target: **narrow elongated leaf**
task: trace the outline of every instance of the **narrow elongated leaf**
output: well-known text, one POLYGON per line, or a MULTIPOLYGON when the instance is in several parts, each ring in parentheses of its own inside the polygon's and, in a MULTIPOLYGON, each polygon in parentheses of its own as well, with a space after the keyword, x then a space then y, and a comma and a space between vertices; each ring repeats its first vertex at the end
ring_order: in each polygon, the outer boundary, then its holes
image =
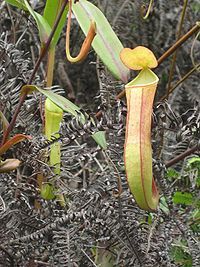
POLYGON ((16 135, 9 140, 3 145, 0 148, 0 155, 1 155, 6 152, 9 148, 18 143, 24 140, 25 139, 31 139, 31 137, 27 135, 22 134, 18 134, 16 135))
POLYGON ((93 138, 96 142, 97 143, 104 149, 108 148, 107 147, 106 139, 105 135, 105 131, 99 131, 95 133, 92 135, 93 138))
MULTIPOLYGON (((51 28, 53 28, 55 21, 60 10, 63 2, 63 0, 47 0, 45 6, 43 17, 48 23, 49 24, 51 28)), ((58 25, 58 26, 54 35, 54 37, 51 44, 51 47, 55 47, 58 41, 63 28, 64 27, 67 16, 68 9, 68 5, 67 5, 58 25)))
POLYGON ((123 64, 120 59, 120 52, 123 48, 122 44, 111 27, 109 23, 103 13, 94 5, 86 0, 80 0, 76 3, 73 3, 72 9, 74 14, 80 25, 85 35, 86 35, 89 29, 91 21, 95 21, 96 25, 96 30, 97 34, 93 40, 92 45, 95 51, 100 58, 114 76, 118 79, 124 81, 122 82, 127 82, 129 75, 129 70, 123 64))
POLYGON ((77 111, 81 110, 80 109, 80 108, 64 97, 60 95, 56 94, 53 92, 49 90, 45 90, 37 87, 37 90, 41 92, 41 93, 47 97, 54 103, 62 109, 62 110, 67 112, 75 116, 77 116, 77 111))
POLYGON ((46 0, 43 16, 49 24, 51 28, 52 26, 53 28, 54 23, 60 8, 63 1, 61 0, 46 0))
MULTIPOLYGON (((40 39, 41 43, 45 43, 46 42, 51 31, 51 28, 46 19, 38 13, 32 9, 32 8, 29 4, 27 0, 6 0, 6 2, 12 5, 29 12, 36 22, 39 32, 40 39)), ((53 39, 52 43, 54 41, 53 39)))
POLYGON ((40 39, 41 43, 45 43, 47 41, 49 34, 50 36, 51 29, 50 25, 48 23, 45 18, 38 13, 34 11, 30 5, 29 4, 27 0, 24 0, 25 5, 27 9, 34 19, 35 19, 39 32, 40 39))
POLYGON ((24 0, 6 0, 4 1, 14 6, 24 10, 27 10, 25 3, 24 5, 24 0))
POLYGON ((22 87, 22 94, 24 90, 28 92, 28 94, 33 92, 34 91, 38 91, 40 92, 48 98, 55 104, 61 108, 62 110, 67 112, 73 115, 73 116, 77 116, 77 111, 81 110, 80 109, 80 108, 64 97, 55 93, 50 90, 40 89, 42 88, 32 85, 26 85, 22 87))
MULTIPOLYGON (((81 117, 81 123, 83 123, 84 125, 85 119, 84 115, 80 112, 80 108, 64 97, 57 94, 49 90, 42 89, 36 86, 32 85, 26 85, 22 87, 22 89, 21 94, 25 93, 25 92, 29 94, 36 90, 40 92, 48 98, 55 104, 63 110, 73 115, 73 116, 77 116, 78 115, 78 111, 82 116, 81 117)), ((101 131, 94 133, 92 136, 97 143, 98 144, 104 149, 106 148, 105 132, 104 131, 101 131)))

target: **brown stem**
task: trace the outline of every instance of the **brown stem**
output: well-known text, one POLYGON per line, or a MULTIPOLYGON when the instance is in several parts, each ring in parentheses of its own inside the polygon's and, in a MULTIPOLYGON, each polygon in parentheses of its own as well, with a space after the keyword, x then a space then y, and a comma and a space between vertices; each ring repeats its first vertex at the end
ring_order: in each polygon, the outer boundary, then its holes
MULTIPOLYGON (((200 63, 194 67, 181 78, 171 89, 170 87, 169 94, 170 94, 183 82, 193 73, 200 67, 200 63)), ((159 103, 160 102, 167 98, 168 94, 165 94, 164 96, 159 99, 159 103)))
POLYGON ((178 48, 188 39, 199 30, 200 30, 200 25, 198 24, 197 24, 192 28, 184 35, 172 46, 158 59, 158 65, 160 64, 168 57, 172 54, 173 54, 176 49, 178 48))
POLYGON ((46 87, 51 87, 53 82, 53 76, 55 61, 55 49, 54 47, 50 49, 48 54, 47 67, 46 82, 46 87))
POLYGON ((93 21, 91 21, 89 30, 87 34, 79 52, 77 56, 76 57, 72 57, 70 53, 70 32, 71 26, 72 8, 72 3, 70 0, 69 5, 69 9, 67 26, 66 33, 66 56, 68 60, 72 63, 77 63, 83 61, 87 56, 89 52, 91 45, 92 42, 96 34, 96 23, 93 21))
MULTIPOLYGON (((172 59, 170 63, 168 79, 166 94, 166 98, 168 99, 170 90, 171 84, 174 74, 176 63, 177 56, 178 50, 178 48, 174 53, 172 57, 172 59)), ((189 0, 184 0, 182 12, 180 21, 176 41, 181 38, 181 33, 185 17, 188 1, 189 0)), ((164 142, 164 131, 161 131, 160 142, 161 145, 159 150, 158 151, 159 158, 161 156, 163 144, 164 142)))
POLYGON ((48 50, 52 40, 61 18, 67 4, 68 4, 68 0, 65 0, 63 3, 60 11, 57 18, 56 19, 55 23, 50 34, 46 43, 41 53, 40 57, 39 57, 32 74, 29 80, 28 84, 31 84, 39 67, 40 64, 46 54, 48 50))
MULTIPOLYGON (((36 63, 30 78, 29 79, 28 84, 31 84, 40 65, 50 46, 51 42, 56 30, 61 18, 67 4, 68 4, 68 0, 65 0, 62 5, 61 9, 56 20, 51 32, 45 45, 41 52, 41 53, 36 63)), ((17 117, 24 102, 26 98, 27 94, 26 91, 25 93, 21 95, 19 102, 11 121, 3 137, 1 145, 3 145, 6 141, 15 124, 17 117)))
POLYGON ((18 115, 20 111, 22 105, 23 105, 25 98, 26 100, 27 93, 23 93, 25 94, 21 95, 19 102, 14 114, 10 123, 3 136, 3 137, 2 141, 1 146, 4 145, 7 140, 7 139, 9 135, 9 134, 13 128, 18 115))
MULTIPOLYGON (((169 76, 167 88, 167 97, 168 99, 170 89, 173 76, 175 68, 175 66, 177 55, 178 50, 176 50, 174 54, 173 55, 173 56, 170 66, 169 76)), ((183 6, 182 15, 181 13, 181 18, 178 31, 177 38, 178 39, 180 38, 183 25, 185 17, 188 1, 189 0, 185 0, 183 6)))
POLYGON ((167 168, 170 167, 175 164, 182 160, 186 157, 192 154, 199 149, 199 145, 196 145, 191 148, 182 153, 176 157, 168 161, 165 165, 167 168))

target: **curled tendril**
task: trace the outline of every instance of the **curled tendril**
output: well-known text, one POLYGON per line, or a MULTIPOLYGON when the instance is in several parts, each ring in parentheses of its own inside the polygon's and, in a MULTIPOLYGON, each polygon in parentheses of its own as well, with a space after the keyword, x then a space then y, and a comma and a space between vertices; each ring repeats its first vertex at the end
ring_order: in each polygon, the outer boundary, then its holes
POLYGON ((143 19, 146 20, 148 18, 153 5, 154 0, 150 0, 147 12, 146 13, 144 17, 143 15, 143 19))
POLYGON ((70 47, 69 49, 70 37, 71 20, 72 10, 72 1, 69 1, 69 13, 67 26, 66 35, 66 55, 68 60, 72 63, 80 62, 84 60, 88 54, 89 51, 93 40, 96 34, 96 23, 93 21, 91 21, 90 27, 86 37, 82 45, 79 53, 76 57, 72 57, 70 54, 70 47))

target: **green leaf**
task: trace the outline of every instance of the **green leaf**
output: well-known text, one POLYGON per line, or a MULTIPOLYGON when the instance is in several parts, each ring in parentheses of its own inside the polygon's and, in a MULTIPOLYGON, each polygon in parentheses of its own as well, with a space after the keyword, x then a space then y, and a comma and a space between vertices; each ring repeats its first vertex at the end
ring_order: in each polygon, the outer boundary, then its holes
POLYGON ((55 198, 54 189, 53 185, 49 184, 45 184, 43 185, 42 185, 41 189, 41 193, 40 193, 43 199, 44 198, 46 200, 51 200, 55 198))
POLYGON ((6 0, 6 2, 12 5, 29 12, 36 22, 39 32, 40 39, 41 43, 45 43, 46 42, 51 31, 51 27, 50 26, 46 20, 45 18, 35 11, 32 8, 29 4, 27 0, 6 0))
POLYGON ((194 157, 188 160, 189 165, 193 165, 194 164, 196 166, 200 167, 200 158, 198 157, 194 157))
POLYGON ((40 92, 48 98, 55 104, 61 108, 62 110, 67 112, 73 115, 73 116, 77 116, 77 111, 81 110, 80 109, 80 108, 64 97, 55 93, 50 90, 44 89, 40 89, 42 88, 32 85, 26 85, 22 87, 21 95, 22 94, 25 92, 28 94, 32 93, 34 91, 38 91, 40 92))
POLYGON ((153 223, 154 215, 153 213, 149 213, 148 216, 147 220, 149 225, 151 225, 153 223))
POLYGON ((200 209, 198 208, 199 209, 194 209, 190 218, 190 225, 191 229, 195 232, 200 233, 200 209))
MULTIPOLYGON (((51 1, 53 0, 47 0, 45 6, 43 17, 48 23, 52 29, 54 25, 54 24, 58 14, 60 11, 63 1, 61 0, 57 0, 51 1)), ((68 5, 67 5, 64 11, 57 28, 55 32, 54 37, 51 44, 51 47, 55 47, 58 41, 66 20, 68 11, 68 5)))
POLYGON ((160 200, 159 206, 162 211, 166 214, 169 214, 169 209, 168 205, 166 201, 166 198, 165 197, 161 197, 160 200))
POLYGON ((31 6, 29 4, 27 0, 6 0, 6 2, 12 5, 29 12, 36 22, 39 32, 40 39, 41 43, 45 43, 46 42, 51 31, 51 28, 45 18, 40 15, 40 14, 33 10, 31 6))
POLYGON ((9 149, 16 144, 26 139, 31 139, 32 137, 27 135, 21 134, 17 134, 11 138, 3 144, 0 148, 0 157, 3 154, 9 149))
POLYGON ((178 178, 179 177, 179 173, 174 169, 173 168, 169 168, 167 171, 167 175, 166 173, 167 177, 168 178, 178 178))
POLYGON ((174 204, 181 204, 188 205, 192 205, 194 201, 193 195, 191 193, 183 192, 178 191, 178 192, 175 193, 173 197, 173 200, 174 204))
POLYGON ((104 149, 108 148, 107 147, 106 139, 105 135, 105 131, 99 131, 95 133, 92 135, 93 138, 96 142, 97 143, 104 149))
POLYGON ((171 258, 173 259, 178 266, 188 267, 192 267, 192 258, 190 254, 189 255, 188 250, 187 243, 184 241, 177 241, 176 244, 172 244, 172 247, 170 253, 171 258))
POLYGON ((14 6, 27 11, 26 5, 24 4, 24 0, 6 0, 4 1, 14 6))
POLYGON ((73 3, 72 9, 74 14, 80 25, 85 35, 86 35, 89 29, 91 21, 95 21, 97 34, 93 40, 92 45, 95 51, 100 58, 110 71, 117 79, 122 80, 125 84, 128 80, 129 76, 129 69, 125 67, 120 58, 120 53, 123 48, 123 46, 104 15, 96 6, 89 2, 85 0, 80 0, 76 3, 73 3))
POLYGON ((45 43, 47 40, 49 36, 51 31, 51 27, 50 26, 44 17, 39 14, 40 13, 35 12, 29 4, 27 0, 24 0, 26 7, 29 12, 35 20, 39 31, 39 34, 41 43, 45 43))
POLYGON ((73 115, 73 116, 77 116, 77 111, 81 110, 80 109, 79 107, 70 101, 66 98, 51 91, 52 90, 47 90, 39 88, 40 87, 34 87, 39 91, 48 98, 55 104, 62 109, 62 110, 67 112, 73 115))
MULTIPOLYGON (((53 102, 55 104, 62 109, 62 110, 67 112, 74 116, 77 116, 78 112, 77 114, 77 110, 81 116, 80 119, 81 123, 84 124, 85 120, 85 119, 84 115, 80 112, 80 108, 64 97, 55 93, 50 90, 45 90, 33 85, 26 85, 22 87, 21 95, 22 94, 26 92, 27 94, 31 93, 36 90, 40 92, 53 102)), ((100 145, 103 149, 107 149, 106 148, 105 131, 99 131, 92 135, 92 136, 99 146, 100 145)))

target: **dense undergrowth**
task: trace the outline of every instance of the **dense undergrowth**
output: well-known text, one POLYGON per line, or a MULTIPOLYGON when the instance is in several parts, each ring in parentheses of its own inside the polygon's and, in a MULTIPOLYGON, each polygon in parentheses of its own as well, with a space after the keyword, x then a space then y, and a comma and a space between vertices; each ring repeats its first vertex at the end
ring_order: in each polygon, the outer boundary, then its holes
MULTIPOLYGON (((27 140, 11 148, 2 158, 17 158, 23 163, 16 171, 0 174, 0 266, 147 266, 200 266, 199 246, 200 216, 199 210, 200 163, 198 150, 169 168, 170 160, 199 143, 200 131, 200 100, 199 71, 195 72, 171 94, 167 100, 159 101, 166 91, 170 66, 169 58, 156 70, 160 80, 159 89, 154 106, 152 132, 154 174, 161 196, 159 209, 156 213, 145 212, 138 207, 128 189, 124 168, 123 154, 126 114, 126 100, 115 101, 115 96, 125 87, 121 82, 114 80, 92 51, 84 62, 78 65, 71 65, 65 61, 64 32, 59 42, 56 56, 57 60, 53 86, 52 90, 72 100, 90 115, 83 126, 77 118, 68 114, 64 115, 60 131, 61 155, 61 175, 54 175, 53 168, 48 165, 48 149, 55 140, 47 141, 42 131, 43 123, 43 97, 37 93, 28 96, 23 105, 12 134, 22 133, 32 136, 32 140, 27 140), (54 183, 58 189, 58 193, 67 196, 67 204, 65 208, 60 206, 56 199, 46 200, 42 198, 36 180, 38 173, 43 173, 47 181, 54 183), (104 151, 91 139, 90 134, 98 130, 106 130, 108 148, 104 151), (103 116, 91 126, 91 119, 100 108, 103 116), (122 192, 119 195, 119 180, 121 180, 122 192)), ((32 19, 22 12, 2 2, 0 6, 1 15, 0 20, 0 109, 9 122, 17 106, 21 87, 27 83, 39 52, 39 42, 36 28, 32 19)), ((119 1, 95 1, 104 12, 125 46, 132 47, 141 44, 151 48, 159 58, 175 41, 182 6, 179 1, 157 1, 147 21, 141 18, 141 1, 119 1)), ((200 59, 199 48, 200 44, 199 40, 190 39, 178 50, 173 80, 174 84, 192 68, 191 49, 196 63, 200 59)), ((189 30, 199 18, 200 8, 198 1, 192 1, 188 6, 182 32, 189 30)), ((39 71, 33 83, 39 86, 44 86, 45 64, 41 64, 39 71)), ((73 21, 72 42, 82 38, 79 28, 73 21)), ((40 1, 32 1, 39 13, 43 5, 40 1)), ((72 52, 76 54, 80 43, 76 43, 72 52)))

